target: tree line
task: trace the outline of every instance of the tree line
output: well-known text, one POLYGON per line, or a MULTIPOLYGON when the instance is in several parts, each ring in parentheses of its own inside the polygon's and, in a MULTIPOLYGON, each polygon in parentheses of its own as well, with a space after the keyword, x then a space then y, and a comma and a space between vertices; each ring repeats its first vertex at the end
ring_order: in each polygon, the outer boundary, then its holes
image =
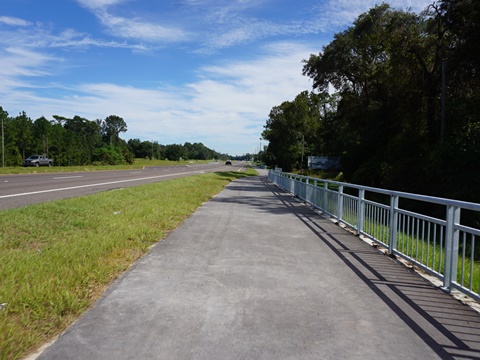
POLYGON ((288 171, 307 168, 307 155, 339 157, 344 180, 365 185, 479 202, 480 156, 480 2, 469 0, 440 0, 419 14, 395 9, 386 4, 379 5, 362 14, 346 30, 334 35, 334 39, 317 54, 313 54, 303 62, 303 74, 312 79, 313 89, 299 94, 294 99, 272 107, 262 135, 269 142, 261 157, 269 166, 277 165, 288 171))
POLYGON ((69 118, 57 115, 53 116, 54 120, 47 120, 44 116, 33 121, 24 111, 17 116, 12 117, 0 106, 0 119, 3 124, 3 146, 4 152, 2 158, 5 166, 19 166, 25 158, 32 154, 44 155, 54 160, 54 165, 63 166, 75 166, 103 164, 113 165, 120 164, 132 164, 136 158, 165 159, 173 160, 186 159, 204 160, 211 159, 226 158, 227 156, 208 148, 201 143, 193 143, 162 145, 152 141, 142 141, 138 139, 130 139, 126 141, 120 138, 120 134, 127 132, 127 125, 124 119, 116 115, 111 115, 103 119, 91 120, 78 116, 69 118))

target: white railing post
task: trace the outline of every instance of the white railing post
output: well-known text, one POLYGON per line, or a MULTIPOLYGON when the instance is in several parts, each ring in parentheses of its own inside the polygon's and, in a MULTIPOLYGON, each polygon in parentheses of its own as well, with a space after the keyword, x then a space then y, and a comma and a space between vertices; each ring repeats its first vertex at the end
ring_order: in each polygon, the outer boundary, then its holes
POLYGON ((328 213, 328 207, 327 209, 328 203, 328 183, 326 182, 324 182, 323 199, 323 211, 328 213))
POLYGON ((343 185, 339 185, 338 188, 337 210, 337 214, 339 222, 340 221, 342 221, 343 215, 343 185))
POLYGON ((445 256, 444 271, 444 278, 443 289, 449 291, 451 290, 451 284, 457 280, 458 251, 459 249, 459 231, 455 225, 460 223, 460 208, 453 205, 447 205, 446 224, 445 256))
POLYGON ((306 181, 304 176, 301 176, 300 179, 300 185, 299 194, 299 198, 305 201, 306 199, 306 181), (305 183, 304 181, 305 179, 305 183))
POLYGON ((364 203, 365 197, 365 190, 363 189, 359 189, 358 198, 358 202, 357 223, 357 230, 359 236, 363 231, 363 228, 365 212, 365 201, 364 203))
MULTIPOLYGON (((449 292, 454 288, 480 301, 480 290, 470 281, 470 286, 464 285, 469 281, 463 277, 468 275, 469 270, 472 277, 475 269, 473 263, 474 254, 473 249, 475 242, 480 236, 480 227, 472 228, 461 224, 461 211, 464 209, 480 213, 480 204, 470 203, 415 194, 403 193, 354 185, 345 185, 359 190, 356 201, 357 215, 356 224, 351 224, 357 231, 358 235, 364 235, 373 239, 379 226, 389 226, 388 232, 389 240, 384 242, 385 238, 382 231, 380 241, 388 247, 388 254, 396 254, 419 266, 429 273, 443 281, 442 289, 449 292), (446 212, 445 219, 401 209, 400 198, 416 200, 445 206, 446 212), (473 262, 468 271, 465 267, 465 248, 463 254, 459 253, 461 237, 467 249, 466 236, 471 237, 470 243, 472 248, 470 256, 473 262), (372 201, 366 199, 366 191, 390 196, 389 205, 372 201), (418 247, 414 256, 415 243, 418 247), (461 264, 463 269, 457 269, 461 264), (456 279, 460 274, 462 279, 456 279)), ((299 195, 297 186, 306 185, 307 189, 315 191, 314 195, 307 191, 306 197, 313 200, 316 207, 321 211, 342 220, 344 210, 349 213, 354 211, 355 203, 351 204, 349 195, 345 194, 345 187, 341 183, 323 179, 316 179, 301 177, 295 174, 278 172, 270 172, 270 176, 289 193, 299 195), (329 189, 333 185, 338 185, 338 192, 329 189), (309 189, 309 181, 313 182, 313 189, 309 189), (336 201, 333 194, 338 194, 336 201), (306 178, 306 184, 296 184, 303 183, 306 178)))
POLYGON ((396 249, 396 242, 398 223, 398 213, 397 211, 399 203, 399 197, 396 195, 390 195, 390 215, 389 224, 390 228, 389 235, 389 244, 388 251, 389 255, 392 255, 396 249))
POLYGON ((304 192, 303 192, 305 199, 303 200, 308 201, 308 188, 309 182, 308 177, 304 177, 305 181, 304 186, 303 184, 304 192))

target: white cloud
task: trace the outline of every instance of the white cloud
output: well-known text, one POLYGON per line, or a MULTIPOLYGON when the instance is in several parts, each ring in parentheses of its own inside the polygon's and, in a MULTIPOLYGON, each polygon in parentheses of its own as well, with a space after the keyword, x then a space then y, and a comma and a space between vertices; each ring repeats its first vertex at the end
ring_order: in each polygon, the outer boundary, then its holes
POLYGON ((41 76, 45 76, 49 73, 45 65, 47 63, 56 60, 55 58, 23 48, 17 47, 9 47, 0 52, 0 62, 2 65, 0 68, 0 75, 3 78, 15 78, 19 76, 34 77, 41 76))
MULTIPOLYGON (((352 24, 359 15, 377 4, 377 0, 328 0, 318 3, 312 2, 312 7, 317 10, 310 11, 310 17, 304 17, 305 13, 299 10, 302 15, 302 19, 296 19, 292 13, 292 20, 275 22, 256 18, 247 15, 252 8, 261 7, 267 1, 253 0, 177 0, 175 5, 184 10, 178 13, 166 13, 158 14, 155 21, 148 21, 139 17, 131 18, 114 15, 112 7, 128 0, 76 0, 93 12, 111 35, 121 38, 146 42, 151 44, 160 43, 194 42, 195 51, 201 53, 209 53, 243 44, 251 43, 260 39, 277 38, 285 36, 299 36, 309 34, 323 34, 331 32, 332 28, 341 29, 352 24)), ((392 7, 404 9, 410 8, 416 12, 423 10, 432 0, 389 0, 392 7)), ((109 42, 99 41, 100 46, 109 46, 109 42)), ((90 39, 84 38, 82 44, 89 44, 90 39)), ((98 43, 92 40, 92 44, 98 43)))
POLYGON ((151 50, 149 46, 144 44, 132 43, 93 38, 87 34, 70 29, 66 29, 57 34, 52 33, 50 30, 42 26, 33 26, 28 28, 15 31, 0 31, 0 46, 12 46, 9 44, 15 44, 16 47, 22 47, 28 49, 66 48, 85 48, 90 47, 121 48, 130 49, 136 51, 146 51, 151 50))
MULTIPOLYGON (((325 5, 319 5, 317 11, 322 14, 324 18, 328 19, 331 26, 340 27, 344 28, 344 27, 353 25, 353 22, 357 19, 359 15, 366 12, 370 9, 381 3, 381 1, 373 0, 360 0, 356 1, 348 0, 328 0, 325 5)), ((429 0, 390 0, 385 2, 389 4, 392 8, 404 10, 410 10, 416 13, 418 13, 425 9, 433 1, 429 0)))
POLYGON ((25 20, 19 18, 13 17, 4 16, 0 16, 0 23, 1 23, 12 26, 20 26, 22 27, 31 25, 31 23, 25 20))
MULTIPOLYGON (((306 18, 285 22, 252 18, 244 10, 257 5, 262 1, 192 0, 176 1, 187 7, 196 7, 195 11, 186 10, 184 19, 177 13, 169 19, 168 13, 158 17, 167 21, 153 20, 157 16, 128 18, 114 14, 114 5, 121 4, 124 0, 76 0, 94 14, 109 33, 128 42, 107 38, 103 39, 74 29, 65 29, 57 33, 48 27, 31 24, 18 18, 0 17, 0 23, 17 27, 10 30, 0 27, 0 90, 3 108, 14 113, 25 110, 33 119, 43 116, 50 118, 54 114, 70 117, 79 115, 92 120, 114 114, 123 117, 129 126, 125 138, 137 137, 146 140, 152 139, 163 144, 201 141, 215 150, 232 154, 253 151, 271 108, 295 97, 299 92, 311 89, 309 78, 301 76, 302 60, 321 50, 321 38, 314 39, 312 45, 301 44, 295 36, 309 34, 330 34, 332 28, 339 30, 348 26, 363 12, 375 5, 375 0, 329 0, 306 18), (125 86, 120 83, 107 83, 102 79, 97 83, 79 83, 73 79, 61 84, 49 82, 50 74, 57 75, 62 66, 79 66, 79 59, 65 60, 57 56, 45 54, 45 50, 55 51, 64 48, 63 56, 70 56, 72 47, 86 50, 92 46, 141 50, 154 48, 159 44, 190 41, 191 47, 211 52, 253 42, 260 39, 280 39, 290 36, 291 42, 274 42, 259 55, 257 48, 247 50, 248 59, 226 60, 219 55, 210 66, 192 64, 189 70, 196 72, 197 77, 187 83, 172 86, 164 85, 153 88, 125 86), (44 78, 40 89, 35 79, 44 78), (199 24, 195 23, 197 12, 199 24)), ((431 0, 392 0, 392 6, 404 8, 411 5, 414 11, 421 11, 431 0)), ((198 56, 194 61, 209 61, 207 56, 198 56)), ((131 63, 141 67, 140 59, 131 59, 131 63)), ((190 61, 187 53, 182 61, 190 61)))
MULTIPOLYGON (((191 41, 198 53, 211 53, 219 50, 253 42, 263 39, 312 34, 323 34, 331 32, 332 28, 341 29, 352 24, 359 15, 377 4, 377 0, 328 0, 318 3, 312 2, 313 11, 306 12, 307 5, 303 11, 299 10, 300 18, 295 18, 294 13, 289 21, 275 21, 252 17, 248 15, 252 8, 263 6, 266 1, 254 0, 177 0, 175 5, 184 10, 178 12, 157 14, 154 21, 148 21, 139 17, 131 18, 114 15, 112 7, 126 0, 76 0, 91 10, 105 27, 110 34, 120 38, 135 40, 151 43, 174 43, 191 41), (305 17, 305 12, 310 15, 305 17)), ((390 0, 391 7, 406 9, 410 8, 417 12, 423 10, 431 0, 390 0)), ((270 0, 270 6, 275 3, 270 0)), ((154 12, 155 7, 150 7, 154 12)))
MULTIPOLYGON (((287 43, 278 43, 265 48, 262 55, 250 61, 220 61, 214 66, 205 66, 197 69, 197 80, 177 87, 165 86, 149 89, 106 83, 72 84, 68 85, 49 84, 48 92, 62 92, 64 96, 55 98, 24 90, 29 83, 14 81, 15 77, 10 77, 11 82, 0 87, 5 96, 3 105, 6 110, 15 112, 26 111, 27 115, 35 119, 41 116, 51 119, 54 114, 70 117, 78 115, 92 120, 114 114, 124 118, 128 126, 125 138, 153 139, 163 144, 190 142, 202 142, 207 146, 221 152, 236 154, 253 151, 271 108, 293 98, 300 92, 310 88, 309 80, 301 75, 301 60, 315 50, 302 45, 287 43)), ((59 60, 36 53, 10 49, 10 63, 24 64, 9 68, 26 79, 30 76, 48 76, 47 72, 28 72, 35 68, 47 68, 59 60), (36 59, 36 63, 31 61, 27 59, 36 59)))
POLYGON ((271 0, 177 0, 176 4, 184 7, 188 7, 207 12, 214 15, 218 16, 225 15, 229 14, 234 16, 234 15, 251 8, 257 8, 263 5, 262 4, 271 0))
POLYGON ((315 22, 306 21, 302 22, 294 21, 280 24, 267 21, 263 21, 255 19, 246 19, 238 20, 237 20, 223 26, 219 30, 213 31, 204 37, 203 46, 198 52, 210 52, 239 45, 253 42, 260 39, 264 39, 287 36, 296 36, 321 33, 324 27, 322 22, 315 22))
POLYGON ((189 85, 195 90, 197 95, 194 101, 209 111, 216 109, 222 111, 233 111, 241 113, 249 113, 256 117, 266 117, 271 107, 277 105, 286 100, 292 100, 298 93, 311 87, 308 83, 308 79, 301 76, 302 59, 308 57, 313 50, 297 44, 287 43, 271 44, 267 49, 268 53, 256 60, 231 62, 215 66, 205 67, 201 69, 203 80, 189 85))
POLYGON ((233 63, 199 69, 200 80, 178 88, 164 88, 148 90, 111 84, 84 84, 75 89, 75 94, 64 99, 65 116, 73 116, 81 111, 81 115, 91 119, 102 118, 111 114, 122 116, 127 122, 129 130, 125 136, 129 138, 138 137, 145 139, 153 138, 163 144, 203 141, 206 145, 225 152, 240 153, 246 137, 255 139, 261 131, 271 107, 291 98, 308 86, 309 81, 298 76, 298 62, 290 59, 280 59, 273 57, 258 60, 249 64, 233 63), (285 77, 280 77, 277 71, 285 75, 290 73, 289 94, 285 93, 285 77), (233 73, 236 75, 223 80, 222 76, 233 73), (235 135, 227 140, 225 134, 235 135))
POLYGON ((128 39, 132 39, 151 42, 177 42, 187 40, 190 36, 188 33, 177 26, 167 26, 142 20, 138 18, 129 18, 112 15, 108 8, 129 0, 77 0, 78 3, 92 11, 107 29, 109 33, 117 37, 128 39))
POLYGON ((97 9, 119 4, 129 0, 77 0, 78 3, 85 7, 92 9, 97 9))
POLYGON ((176 27, 168 27, 148 22, 144 22, 139 20, 113 16, 103 10, 102 12, 97 12, 98 19, 99 18, 103 25, 107 27, 110 33, 118 37, 132 39, 147 41, 174 42, 186 40, 189 36, 189 34, 181 29, 176 27))

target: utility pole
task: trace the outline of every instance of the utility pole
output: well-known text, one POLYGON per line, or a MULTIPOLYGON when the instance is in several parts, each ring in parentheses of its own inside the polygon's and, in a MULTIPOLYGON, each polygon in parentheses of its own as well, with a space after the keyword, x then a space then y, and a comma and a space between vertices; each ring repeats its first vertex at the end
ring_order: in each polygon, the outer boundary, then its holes
POLYGON ((301 167, 300 165, 301 170, 303 170, 303 166, 304 150, 304 136, 302 133, 302 146, 301 161, 301 167))
POLYGON ((445 114, 446 100, 446 81, 445 77, 446 65, 446 61, 444 58, 442 61, 442 69, 441 90, 441 120, 440 139, 443 144, 445 138, 446 118, 445 114))
POLYGON ((261 155, 260 156, 261 149, 261 144, 262 138, 259 138, 260 142, 259 150, 258 159, 260 163, 261 155))
POLYGON ((2 169, 5 165, 4 158, 4 120, 2 115, 1 131, 2 133, 2 169))

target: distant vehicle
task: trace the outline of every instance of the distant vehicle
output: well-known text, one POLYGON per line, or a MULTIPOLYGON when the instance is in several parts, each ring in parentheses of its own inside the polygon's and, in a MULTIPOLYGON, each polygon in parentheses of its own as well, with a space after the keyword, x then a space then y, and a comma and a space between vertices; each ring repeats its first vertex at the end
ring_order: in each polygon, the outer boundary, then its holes
POLYGON ((231 160, 227 160, 225 163, 225 165, 232 165, 232 164, 231 160))
POLYGON ((46 156, 40 155, 31 155, 26 159, 22 162, 22 166, 26 167, 29 166, 33 166, 37 167, 42 166, 49 166, 49 167, 53 165, 53 160, 45 157, 46 156))

